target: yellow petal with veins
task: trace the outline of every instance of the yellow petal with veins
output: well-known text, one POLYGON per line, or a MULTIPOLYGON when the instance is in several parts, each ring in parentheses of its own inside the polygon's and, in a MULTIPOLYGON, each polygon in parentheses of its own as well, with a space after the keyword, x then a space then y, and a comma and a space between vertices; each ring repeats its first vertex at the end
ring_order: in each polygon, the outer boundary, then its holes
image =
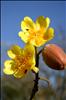
POLYGON ((5 74, 10 75, 14 73, 14 72, 11 68, 13 61, 11 60, 7 60, 4 62, 4 66, 5 66, 3 70, 3 71, 5 74))
POLYGON ((23 51, 24 50, 17 45, 13 45, 10 49, 15 55, 20 55, 23 51))

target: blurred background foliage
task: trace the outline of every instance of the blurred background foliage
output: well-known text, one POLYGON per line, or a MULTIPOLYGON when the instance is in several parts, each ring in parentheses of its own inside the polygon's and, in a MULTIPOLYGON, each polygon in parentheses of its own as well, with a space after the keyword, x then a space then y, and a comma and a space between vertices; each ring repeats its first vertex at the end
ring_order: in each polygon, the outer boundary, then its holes
MULTIPOLYGON (((55 35, 54 39, 49 42, 50 43, 55 43, 62 47, 65 52, 66 52, 66 18, 66 14, 65 9, 66 11, 65 5, 66 5, 65 1, 32 1, 33 2, 29 1, 30 2, 26 1, 15 1, 4 1, 0 3, 2 4, 1 11, 1 100, 29 100, 34 83, 34 75, 30 70, 28 73, 25 77, 25 78, 20 79, 16 79, 16 78, 12 76, 8 76, 4 74, 2 70, 4 66, 3 67, 4 60, 8 59, 7 55, 7 51, 12 44, 17 44, 22 47, 24 46, 24 44, 20 39, 17 34, 21 29, 20 28, 20 23, 23 18, 27 15, 36 20, 37 16, 43 15, 47 16, 51 18, 51 28, 52 26, 55 30, 55 35)), ((50 87, 48 87, 48 85, 45 81, 41 81, 40 79, 38 86, 39 86, 39 90, 38 91, 33 99, 34 100, 66 100, 66 70, 60 71, 58 71, 51 69, 43 62, 42 57, 40 54, 40 63, 39 67, 40 71, 39 74, 40 76, 48 78, 50 81, 50 87)), ((43 48, 44 47, 40 47, 39 49, 43 48)))

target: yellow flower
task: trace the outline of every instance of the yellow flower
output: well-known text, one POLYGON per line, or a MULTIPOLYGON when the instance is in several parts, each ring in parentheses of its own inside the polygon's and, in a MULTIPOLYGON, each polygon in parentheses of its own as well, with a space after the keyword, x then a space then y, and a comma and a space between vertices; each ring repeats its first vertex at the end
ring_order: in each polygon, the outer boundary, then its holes
POLYGON ((54 36, 54 29, 53 28, 49 28, 50 20, 48 17, 44 18, 43 16, 39 16, 36 20, 36 22, 32 22, 34 21, 29 17, 28 16, 24 17, 24 19, 21 23, 21 29, 24 31, 20 31, 19 34, 18 34, 21 39, 26 43, 28 43, 28 42, 37 47, 38 47, 44 44, 48 41, 52 39, 54 36))
POLYGON ((8 75, 13 75, 18 78, 20 78, 24 76, 26 75, 24 74, 26 74, 28 70, 32 70, 37 73, 39 70, 36 66, 35 68, 35 48, 30 44, 25 44, 27 45, 23 48, 25 49, 23 49, 16 45, 12 46, 10 50, 7 51, 8 56, 12 59, 11 60, 7 60, 4 62, 4 66, 5 66, 3 70, 4 73, 8 75))

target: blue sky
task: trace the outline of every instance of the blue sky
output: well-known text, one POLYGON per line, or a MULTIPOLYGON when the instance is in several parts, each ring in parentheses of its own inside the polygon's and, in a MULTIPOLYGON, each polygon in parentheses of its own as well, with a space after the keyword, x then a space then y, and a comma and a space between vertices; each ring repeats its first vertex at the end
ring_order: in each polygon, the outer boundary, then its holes
MULTIPOLYGON (((66 18, 66 9, 65 11, 66 7, 65 6, 66 2, 64 1, 1 1, 1 37, 2 43, 5 43, 9 45, 14 44, 18 44, 22 46, 23 44, 19 37, 18 36, 18 32, 21 30, 20 27, 21 20, 23 20, 24 16, 29 16, 35 21, 37 17, 42 15, 46 17, 48 16, 51 20, 51 22, 50 26, 51 26, 55 29, 57 29, 60 24, 62 26, 64 30, 66 30, 65 27, 66 21, 65 16, 66 18)), ((58 33, 57 31, 56 35, 58 33)))

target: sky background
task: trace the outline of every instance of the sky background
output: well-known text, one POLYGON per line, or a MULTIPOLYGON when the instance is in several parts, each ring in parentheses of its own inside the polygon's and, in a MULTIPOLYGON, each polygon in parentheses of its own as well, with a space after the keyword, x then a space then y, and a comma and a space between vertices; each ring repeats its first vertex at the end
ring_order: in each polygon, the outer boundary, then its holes
MULTIPOLYGON (((1 57, 2 61, 1 63, 3 67, 3 62, 7 57, 7 56, 6 52, 9 47, 13 44, 17 44, 22 47, 24 46, 24 44, 18 36, 18 32, 21 30, 20 25, 21 22, 25 16, 29 16, 30 17, 35 21, 38 16, 42 16, 49 17, 51 20, 51 24, 49 25, 55 29, 55 39, 54 37, 53 42, 55 42, 59 40, 58 33, 59 35, 58 27, 61 26, 66 33, 66 1, 1 1, 1 57)), ((64 33, 63 34, 64 36, 64 33)))

